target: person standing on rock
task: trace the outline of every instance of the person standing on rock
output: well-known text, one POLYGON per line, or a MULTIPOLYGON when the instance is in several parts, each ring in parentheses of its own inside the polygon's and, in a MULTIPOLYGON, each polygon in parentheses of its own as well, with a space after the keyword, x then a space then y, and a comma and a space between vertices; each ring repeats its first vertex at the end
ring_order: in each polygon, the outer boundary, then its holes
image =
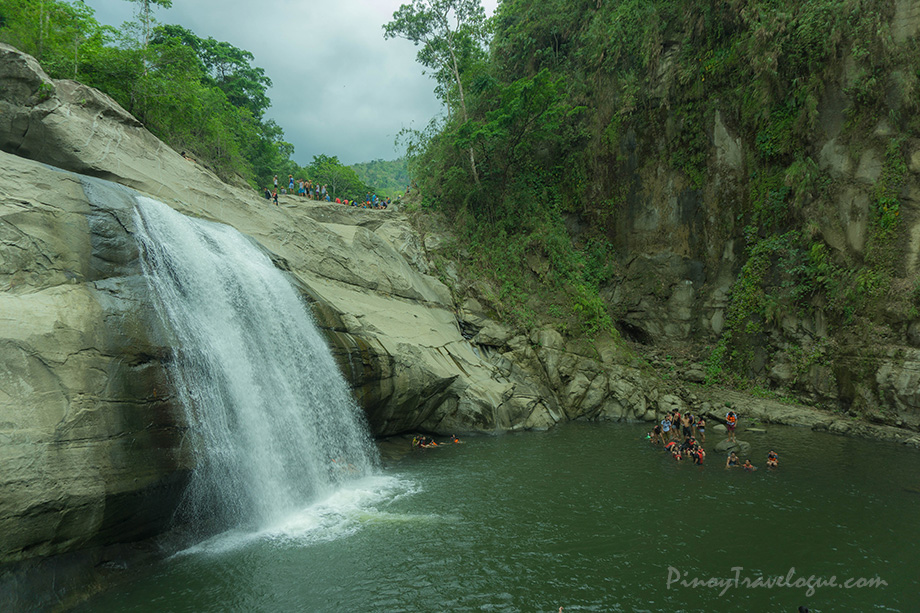
POLYGON ((662 436, 663 441, 671 441, 671 436, 670 432, 671 428, 671 423, 670 419, 672 414, 668 413, 661 422, 662 436))
POLYGON ((700 416, 696 424, 696 428, 697 436, 699 436, 701 443, 705 445, 705 433, 706 423, 704 417, 700 416))
POLYGON ((682 425, 683 435, 686 439, 693 436, 692 425, 693 427, 693 418, 692 414, 688 412, 689 413, 684 414, 681 421, 682 425))
POLYGON ((726 415, 726 424, 728 439, 733 442, 736 442, 735 434, 738 418, 735 412, 730 410, 726 415))

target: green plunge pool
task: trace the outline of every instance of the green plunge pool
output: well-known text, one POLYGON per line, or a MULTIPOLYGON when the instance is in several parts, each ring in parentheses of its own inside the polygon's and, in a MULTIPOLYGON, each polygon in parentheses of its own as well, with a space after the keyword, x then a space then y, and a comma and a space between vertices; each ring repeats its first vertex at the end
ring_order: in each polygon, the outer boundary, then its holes
POLYGON ((753 446, 750 456, 759 471, 724 470, 724 457, 711 453, 704 467, 675 462, 644 440, 646 427, 639 425, 568 424, 548 432, 465 439, 465 444, 396 453, 384 446, 387 461, 381 474, 355 483, 276 526, 256 534, 227 533, 165 560, 80 607, 81 612, 340 611, 345 612, 510 611, 707 611, 796 612, 801 604, 815 611, 920 611, 920 550, 916 546, 920 501, 920 453, 903 447, 788 428, 770 428, 766 434, 738 433, 753 446), (779 470, 764 469, 764 459, 771 446, 780 454, 779 470), (768 585, 779 577, 792 585, 768 585))

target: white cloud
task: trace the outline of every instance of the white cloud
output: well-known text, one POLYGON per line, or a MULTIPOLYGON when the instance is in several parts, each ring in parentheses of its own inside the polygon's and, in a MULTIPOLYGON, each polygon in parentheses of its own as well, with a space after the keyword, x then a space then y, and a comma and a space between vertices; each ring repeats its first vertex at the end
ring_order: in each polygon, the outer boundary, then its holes
MULTIPOLYGON (((344 163, 393 158, 400 154, 394 150, 393 139, 403 127, 423 128, 442 109, 433 92, 434 85, 414 59, 418 49, 406 40, 384 40, 382 27, 405 0, 263 0, 257 3, 246 0, 173 0, 172 9, 157 9, 156 18, 161 22, 186 26, 202 38, 213 37, 254 53, 254 65, 263 68, 274 83, 269 93, 274 106, 266 113, 284 129, 285 139, 295 145, 295 161, 304 166, 317 154, 337 155, 344 163)), ((132 17, 133 3, 123 0, 85 0, 101 23, 117 26, 132 17)), ((483 4, 490 15, 499 0, 486 0, 483 4)))

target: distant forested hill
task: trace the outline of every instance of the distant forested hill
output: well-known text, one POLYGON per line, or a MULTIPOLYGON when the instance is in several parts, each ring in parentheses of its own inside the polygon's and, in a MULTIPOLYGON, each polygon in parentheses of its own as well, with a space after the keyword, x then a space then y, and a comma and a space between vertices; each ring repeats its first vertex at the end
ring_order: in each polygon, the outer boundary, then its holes
POLYGON ((351 167, 362 181, 379 194, 393 196, 404 192, 409 182, 409 177, 406 159, 404 158, 391 161, 377 160, 355 164, 351 167))

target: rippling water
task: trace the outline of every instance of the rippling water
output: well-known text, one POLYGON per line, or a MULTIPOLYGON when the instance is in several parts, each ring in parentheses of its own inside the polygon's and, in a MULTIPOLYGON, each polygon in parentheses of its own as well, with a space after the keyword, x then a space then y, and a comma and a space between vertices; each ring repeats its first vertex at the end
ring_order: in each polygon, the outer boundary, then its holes
POLYGON ((796 611, 800 604, 817 611, 920 611, 920 557, 915 536, 920 509, 920 453, 900 447, 789 428, 772 428, 765 434, 741 433, 739 437, 753 444, 754 473, 723 469, 724 457, 711 456, 708 465, 677 464, 643 440, 642 426, 571 424, 548 432, 467 439, 466 444, 410 452, 390 459, 381 475, 368 477, 258 533, 226 533, 175 555, 83 607, 80 611, 559 611, 744 611, 796 611), (793 579, 882 579, 887 587, 819 588, 809 596, 806 587, 723 587, 737 573, 741 580, 788 575, 794 567, 793 579), (687 580, 722 580, 722 587, 668 587, 669 572, 687 580), (780 469, 767 471, 762 465, 770 446, 780 452, 780 469))

